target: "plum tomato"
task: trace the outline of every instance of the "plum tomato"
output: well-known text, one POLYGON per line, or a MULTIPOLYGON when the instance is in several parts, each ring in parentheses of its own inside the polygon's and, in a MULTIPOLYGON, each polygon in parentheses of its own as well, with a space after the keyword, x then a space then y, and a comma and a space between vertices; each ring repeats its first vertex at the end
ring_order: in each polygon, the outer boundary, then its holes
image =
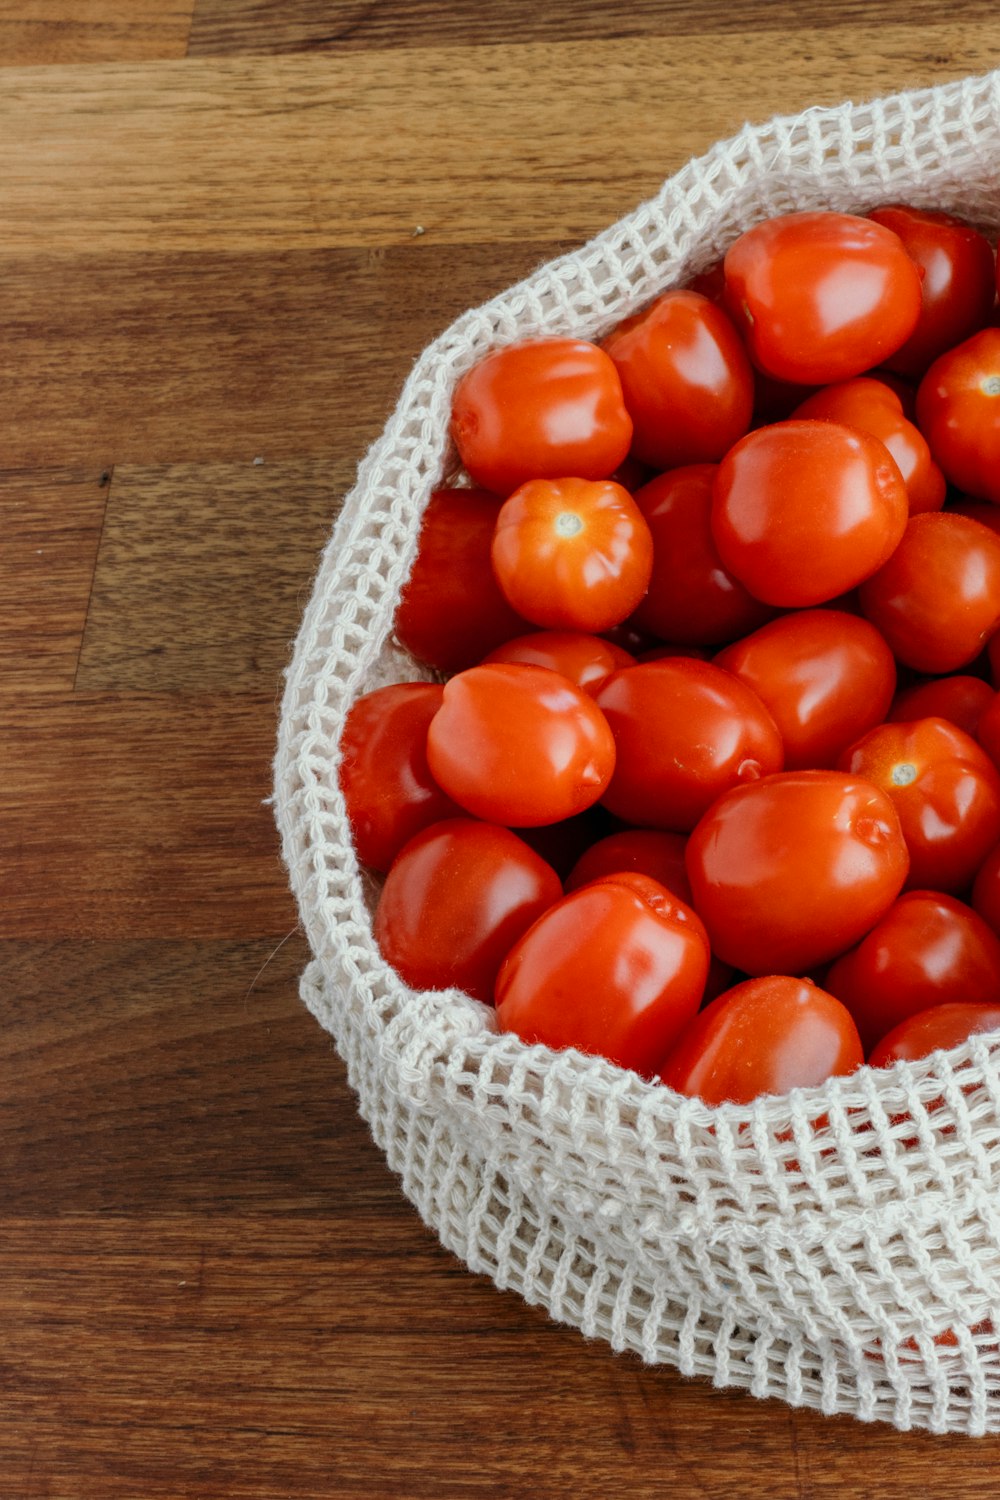
POLYGON ((977 913, 984 919, 994 932, 1000 935, 1000 843, 989 852, 977 874, 972 891, 972 904, 977 913))
POLYGON ((970 737, 975 738, 979 722, 984 710, 996 696, 991 686, 979 677, 958 674, 916 684, 899 692, 893 702, 887 717, 890 722, 904 723, 932 717, 941 718, 955 725, 970 737))
POLYGON ((611 729, 592 699, 563 676, 543 667, 504 663, 473 667, 444 684, 442 705, 428 727, 427 759, 434 779, 457 804, 475 817, 516 827, 554 823, 573 816, 599 800, 609 784, 616 756, 611 729))
POLYGON ((778 774, 728 791, 707 811, 688 840, 686 862, 695 908, 705 923, 714 953, 749 975, 802 974, 836 957, 868 932, 899 894, 908 873, 909 859, 894 804, 879 788, 859 778, 820 769, 778 774))
POLYGON ((691 895, 684 859, 686 839, 683 835, 660 830, 630 829, 609 835, 593 844, 582 855, 566 878, 565 885, 567 892, 606 876, 630 871, 653 878, 686 904, 691 905, 691 895))
POLYGON ((883 444, 866 433, 826 420, 791 421, 757 429, 738 442, 720 464, 714 484, 712 531, 721 562, 756 598, 781 607, 807 607, 834 599, 874 573, 888 560, 905 532, 908 514, 907 493, 898 469, 883 444))
POLYGON ((498 1025, 529 1043, 541 1043, 556 1049, 574 1047, 649 1077, 677 1034, 699 1008, 709 964, 709 948, 701 922, 689 908, 656 882, 636 875, 622 875, 575 890, 545 912, 513 947, 499 971, 495 992, 498 1025))
POLYGON ((953 512, 918 514, 911 519, 895 552, 874 575, 861 585, 859 595, 863 613, 883 635, 897 659, 920 673, 941 674, 954 672, 973 661, 1000 624, 1000 537, 976 522, 953 512))
POLYGON ((721 994, 689 1023, 660 1066, 660 1082, 682 1094, 699 1098, 711 1106, 726 1103, 746 1104, 762 1095, 781 1095, 795 1088, 816 1086, 830 1077, 853 1073, 864 1061, 860 1039, 850 1015, 839 1001, 807 979, 771 975, 750 979, 721 994))
POLYGON ((892 653, 874 627, 861 618, 832 609, 795 611, 772 622, 717 654, 716 664, 735 674, 757 694, 775 721, 784 743, 785 769, 833 768, 844 749, 884 719, 895 689, 896 671, 892 653))
POLYGON ((993 845, 1000 839, 1000 775, 980 746, 954 725, 941 718, 928 718, 907 724, 888 723, 875 728, 842 755, 840 770, 866 779, 890 797, 897 813, 910 858, 909 887, 957 893, 969 886, 993 845))
POLYGON ((989 700, 984 706, 974 733, 975 737, 994 765, 1000 769, 1000 693, 991 692, 989 700))
POLYGON ((921 277, 897 234, 870 220, 832 211, 807 211, 772 217, 740 235, 725 256, 726 303, 748 345, 752 361, 768 375, 803 384, 822 385, 851 378, 886 360, 912 335, 921 310, 921 277))
POLYGON ((620 818, 637 825, 683 832, 690 830, 715 799, 729 788, 781 769, 783 758, 781 739, 773 720, 755 693, 731 673, 713 665, 684 657, 641 664, 616 674, 603 686, 596 700, 613 733, 617 753, 614 773, 603 797, 603 805, 620 818))
POLYGON ((988 240, 971 226, 949 214, 895 204, 872 211, 867 217, 898 235, 921 274, 921 309, 915 329, 905 343, 884 361, 889 368, 905 375, 920 376, 937 357, 986 325, 994 302, 994 255, 988 240))
POLYGON ((484 490, 442 489, 433 493, 423 516, 416 560, 402 592, 393 627, 398 640, 416 659, 449 674, 476 664, 490 650, 524 630, 525 622, 515 613, 501 591, 492 571, 491 544, 501 501, 484 490))
POLYGON ((884 444, 898 467, 906 487, 910 514, 941 509, 945 500, 947 488, 943 473, 933 459, 926 441, 918 428, 903 415, 902 403, 895 391, 881 380, 868 377, 858 378, 823 388, 800 404, 793 413, 795 419, 829 420, 864 431, 884 444))
POLYGON ((972 908, 942 892, 921 890, 902 895, 857 946, 837 959, 826 974, 825 987, 842 1001, 854 1018, 866 1052, 903 1021, 933 1006, 961 1001, 1000 1003, 1000 939, 972 908))
POLYGON ((496 663, 519 663, 544 667, 560 673, 592 697, 615 671, 634 665, 634 659, 627 651, 597 636, 581 632, 563 631, 539 631, 513 638, 483 657, 481 665, 496 663))
POLYGON ((710 645, 726 643, 758 627, 773 616, 774 610, 753 597, 721 564, 711 531, 712 496, 716 465, 698 464, 674 469, 657 477, 636 492, 634 498, 650 528, 654 545, 654 560, 648 591, 635 610, 635 622, 667 642, 682 644, 710 645))
POLYGON ((917 420, 933 455, 949 482, 967 495, 1000 503, 1000 328, 990 326, 937 358, 925 375, 917 392, 917 420))
POLYGON ((962 515, 985 526, 1000 535, 1000 506, 988 501, 967 500, 959 498, 949 503, 948 508, 949 513, 962 515))
POLYGON ((502 505, 491 548, 494 574, 511 606, 530 622, 546 628, 601 633, 629 618, 647 589, 653 564, 653 540, 646 522, 630 494, 615 482, 572 478, 536 480, 524 484, 502 505))
POLYGON ((632 452, 642 462, 660 470, 696 463, 717 461, 750 426, 754 391, 752 367, 739 336, 727 314, 707 298, 692 290, 672 290, 663 294, 646 309, 620 323, 603 341, 603 347, 618 369, 626 407, 634 424, 632 452))
POLYGON ((524 342, 496 350, 478 363, 459 380, 454 393, 451 429, 462 463, 474 483, 505 497, 529 479, 573 477, 598 480, 608 477, 629 454, 633 424, 625 408, 618 373, 607 354, 591 342, 567 338, 551 338, 524 342))
POLYGON ((936 1005, 925 1011, 907 1018, 881 1039, 868 1056, 869 1065, 876 1068, 888 1067, 899 1061, 911 1061, 923 1058, 938 1050, 947 1050, 960 1045, 976 1035, 1000 1030, 1000 1004, 987 1003, 954 1002, 936 1005))
POLYGON ((465 818, 438 822, 406 843, 387 875, 374 917, 374 934, 383 957, 409 986, 419 989, 458 988, 486 1003, 491 1003, 497 971, 509 950, 539 916, 561 898, 562 888, 554 871, 510 830, 465 818))

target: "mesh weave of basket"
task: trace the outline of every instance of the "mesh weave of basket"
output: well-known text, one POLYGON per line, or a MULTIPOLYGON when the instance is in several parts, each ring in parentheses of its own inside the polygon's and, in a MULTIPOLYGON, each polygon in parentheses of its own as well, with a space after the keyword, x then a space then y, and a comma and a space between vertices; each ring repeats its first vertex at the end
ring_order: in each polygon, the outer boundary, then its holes
POLYGON ((458 320, 419 357, 383 434, 365 457, 324 554, 287 676, 276 762, 276 812, 291 880, 314 956, 302 979, 303 1000, 334 1037, 373 1135, 424 1219, 469 1266, 617 1349, 795 1404, 937 1431, 1000 1432, 1000 1037, 980 1038, 950 1053, 740 1107, 708 1108, 595 1058, 530 1046, 494 1031, 490 1010, 458 992, 411 992, 382 961, 370 931, 371 892, 355 859, 337 775, 339 734, 348 708, 363 691, 424 675, 390 638, 395 604, 413 561, 421 516, 432 488, 456 467, 447 424, 455 380, 490 349, 530 336, 571 334, 595 338, 663 290, 708 267, 742 229, 774 213, 817 206, 862 212, 892 200, 953 211, 995 235, 1000 219, 1000 71, 986 77, 750 126, 683 168, 656 197, 582 247, 458 320))

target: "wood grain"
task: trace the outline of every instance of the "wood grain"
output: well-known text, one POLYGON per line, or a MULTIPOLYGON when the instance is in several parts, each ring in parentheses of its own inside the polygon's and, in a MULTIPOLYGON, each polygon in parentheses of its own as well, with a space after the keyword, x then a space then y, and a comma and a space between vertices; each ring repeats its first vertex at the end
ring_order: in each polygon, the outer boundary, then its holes
POLYGON ((82 5, 76 0, 0 0, 0 66, 126 62, 184 57, 187 49, 194 0, 88 0, 82 5))

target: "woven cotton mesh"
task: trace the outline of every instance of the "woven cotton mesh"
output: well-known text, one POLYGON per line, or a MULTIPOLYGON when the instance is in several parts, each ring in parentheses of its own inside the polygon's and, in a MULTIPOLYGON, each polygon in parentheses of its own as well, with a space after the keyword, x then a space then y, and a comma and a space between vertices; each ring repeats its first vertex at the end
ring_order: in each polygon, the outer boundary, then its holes
POLYGON ((492 348, 531 336, 598 336, 663 290, 710 266, 744 227, 778 212, 819 206, 861 212, 891 200, 954 211, 995 235, 1000 219, 1000 72, 981 78, 859 105, 811 111, 744 131, 686 166, 656 197, 587 244, 454 323, 418 360, 384 432, 365 457, 324 555, 288 671, 276 764, 276 807, 286 861, 314 957, 301 982, 304 1001, 334 1037, 373 1135, 424 1219, 465 1263, 616 1349, 795 1404, 937 1431, 1000 1432, 1000 1037, 980 1038, 949 1053, 739 1107, 709 1108, 578 1052, 555 1053, 494 1032, 491 1011, 458 992, 414 993, 380 959, 369 924, 373 894, 355 859, 337 775, 339 732, 352 701, 374 687, 423 675, 391 639, 392 619, 431 489, 457 465, 447 434, 455 379, 492 348))

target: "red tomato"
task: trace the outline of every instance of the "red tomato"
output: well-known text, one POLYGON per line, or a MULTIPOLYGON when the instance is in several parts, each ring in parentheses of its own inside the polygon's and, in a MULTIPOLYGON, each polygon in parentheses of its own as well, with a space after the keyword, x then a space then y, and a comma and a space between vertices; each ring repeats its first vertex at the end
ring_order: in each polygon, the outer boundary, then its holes
POLYGON ((443 688, 438 684, 408 683, 380 688, 359 698, 348 713, 341 736, 341 763, 339 777, 349 816, 358 861, 374 870, 386 872, 405 842, 430 824, 459 815, 460 810, 435 783, 428 766, 426 747, 428 726, 442 704, 443 688))
POLYGON ((725 257, 726 301, 746 340, 754 363, 766 373, 784 380, 820 385, 849 378, 875 366, 897 350, 914 331, 921 309, 920 275, 897 235, 868 220, 831 211, 790 213, 761 222, 738 238, 725 257))
POLYGON ((581 813, 555 823, 519 828, 518 835, 564 879, 584 853, 614 825, 611 817, 600 805, 594 805, 581 813))
POLYGON ((490 552, 500 501, 481 490, 443 490, 433 493, 423 517, 416 560, 403 590, 393 626, 399 642, 419 660, 449 674, 473 665, 501 642, 523 631, 525 622, 515 613, 503 595, 493 573, 490 552))
POLYGON ((897 693, 888 715, 889 722, 905 723, 932 717, 944 719, 955 725, 970 737, 975 738, 979 720, 985 708, 995 697, 992 687, 980 678, 967 675, 953 675, 918 684, 897 693))
POLYGON ((637 492, 634 497, 650 528, 654 546, 654 561, 648 591, 634 613, 637 625, 670 642, 709 645, 729 641, 756 628, 772 616, 773 610, 758 601, 722 566, 711 532, 712 491, 716 465, 702 464, 675 469, 656 478, 637 492))
POLYGON ((862 612, 883 635, 898 660, 920 672, 938 674, 954 672, 974 660, 1000 623, 1000 537, 963 516, 947 512, 919 514, 911 519, 897 548, 881 569, 860 586, 862 612))
POLYGON ((994 765, 1000 768, 1000 693, 991 692, 989 700, 984 707, 974 733, 979 744, 984 749, 994 765))
POLYGON ((577 861, 565 882, 567 892, 606 876, 631 871, 651 877, 686 904, 691 905, 691 895, 684 860, 686 838, 680 834, 656 830, 632 829, 610 835, 594 843, 577 861))
POLYGON ((492 563, 497 580, 508 601, 524 618, 544 627, 600 633, 620 623, 631 614, 647 589, 653 564, 653 541, 647 524, 629 493, 614 482, 569 479, 531 481, 521 486, 504 504, 498 518, 492 546, 492 563))
POLYGON ((498 494, 507 496, 527 480, 571 475, 585 479, 604 479, 613 473, 629 452, 633 425, 624 405, 619 377, 611 360, 600 348, 583 340, 554 338, 511 345, 489 354, 459 380, 454 394, 451 431, 462 462, 473 481, 498 494))
POLYGON ((753 403, 753 372, 740 338, 725 312, 696 291, 674 290, 664 293, 646 309, 617 326, 602 344, 618 370, 626 406, 634 425, 632 452, 643 462, 659 470, 694 463, 717 461, 749 427, 753 403))
POLYGON ((502 967, 495 988, 499 1028, 517 1033, 524 1041, 556 1048, 574 1047, 649 1076, 679 1031, 697 1010, 708 970, 709 952, 703 926, 692 911, 655 882, 632 875, 577 889, 544 914, 512 949, 502 967))
POLYGON ((481 664, 504 663, 518 663, 544 667, 560 673, 592 697, 615 671, 634 665, 634 659, 627 651, 597 636, 579 632, 541 631, 515 637, 484 657, 481 664))
POLYGON ((861 739, 841 757, 841 769, 876 785, 893 801, 910 856, 909 887, 957 893, 969 885, 993 845, 1000 839, 1000 776, 983 750, 957 727, 941 718, 929 718, 906 724, 883 724, 861 739))
POLYGON ((938 1050, 946 1050, 960 1045, 974 1035, 1000 1030, 1000 1004, 949 1003, 936 1005, 930 1009, 906 1019, 881 1040, 869 1056, 869 1065, 878 1068, 888 1067, 899 1061, 910 1061, 925 1057, 938 1050))
POLYGON ((684 658, 711 662, 713 654, 711 648, 687 645, 665 644, 642 652, 637 659, 640 663, 675 658, 684 658))
POLYGON ((833 767, 842 751, 884 719, 895 689, 896 673, 892 654, 880 635, 867 621, 841 611, 816 609, 791 613, 774 621, 718 654, 715 663, 738 676, 758 695, 774 719, 784 744, 786 770, 833 767))
POLYGON ((803 974, 835 957, 862 937, 894 901, 905 881, 910 860, 892 801, 869 782, 830 771, 816 770, 783 773, 729 791, 710 808, 689 838, 686 861, 695 906, 706 925, 715 954, 750 975, 803 974))
POLYGON ((735 676, 713 665, 689 659, 677 658, 637 665, 615 675, 602 688, 596 699, 610 726, 616 745, 616 769, 603 798, 604 807, 630 823, 684 832, 690 829, 718 796, 728 788, 781 769, 782 747, 779 733, 759 698, 735 676))
POLYGON ((907 341, 884 362, 892 369, 915 377, 923 374, 932 361, 985 325, 994 303, 994 256, 988 241, 970 226, 948 214, 899 205, 874 210, 868 217, 899 236, 908 254, 921 272, 921 310, 915 329, 907 341))
POLYGON ((758 429, 739 441, 721 463, 715 480, 712 519, 713 538, 724 566, 757 598, 777 606, 802 607, 829 601, 869 577, 886 562, 903 536, 908 516, 907 494, 898 469, 882 444, 864 432, 827 421, 789 421, 758 429))
POLYGON ((952 514, 959 514, 986 526, 995 533, 1000 534, 1000 507, 988 501, 980 501, 960 499, 949 504, 948 511, 952 514))
POLYGON ((445 989, 454 986, 489 1004, 498 970, 509 949, 544 911, 561 898, 561 885, 554 871, 510 830, 471 820, 453 819, 426 829, 406 844, 386 877, 374 920, 374 934, 382 955, 408 985, 418 989, 445 989))
POLYGON ((1000 503, 1000 328, 987 328, 941 356, 931 366, 920 385, 917 397, 917 420, 934 457, 950 482, 966 494, 1000 503))
POLYGON ((987 856, 978 872, 973 886, 972 903, 975 910, 987 923, 995 933, 1000 934, 1000 843, 987 856))
POLYGON ((611 729, 592 699, 562 676, 545 668, 516 664, 497 664, 474 667, 445 683, 442 705, 429 726, 427 745, 428 764, 436 781, 460 806, 478 818, 514 826, 536 826, 572 817, 597 801, 608 786, 616 758, 611 729))
POLYGON ((781 1095, 797 1087, 812 1087, 833 1076, 853 1073, 865 1060, 853 1020, 840 1002, 808 980, 782 976, 751 978, 718 997, 689 1023, 659 1069, 663 1085, 712 1105, 730 1102, 743 1105, 764 1094, 781 1095))
POLYGON ((793 415, 797 419, 829 420, 864 431, 883 443, 896 463, 906 487, 910 514, 942 509, 947 489, 943 473, 933 460, 928 445, 917 427, 903 416, 902 402, 895 391, 878 379, 859 377, 820 390, 798 406, 793 415))
POLYGON ((846 1005, 858 1028, 866 1052, 901 1023, 930 1007, 957 1002, 1000 1001, 1000 940, 970 907, 938 891, 912 891, 898 899, 860 944, 839 958, 826 974, 825 987, 846 1005))

